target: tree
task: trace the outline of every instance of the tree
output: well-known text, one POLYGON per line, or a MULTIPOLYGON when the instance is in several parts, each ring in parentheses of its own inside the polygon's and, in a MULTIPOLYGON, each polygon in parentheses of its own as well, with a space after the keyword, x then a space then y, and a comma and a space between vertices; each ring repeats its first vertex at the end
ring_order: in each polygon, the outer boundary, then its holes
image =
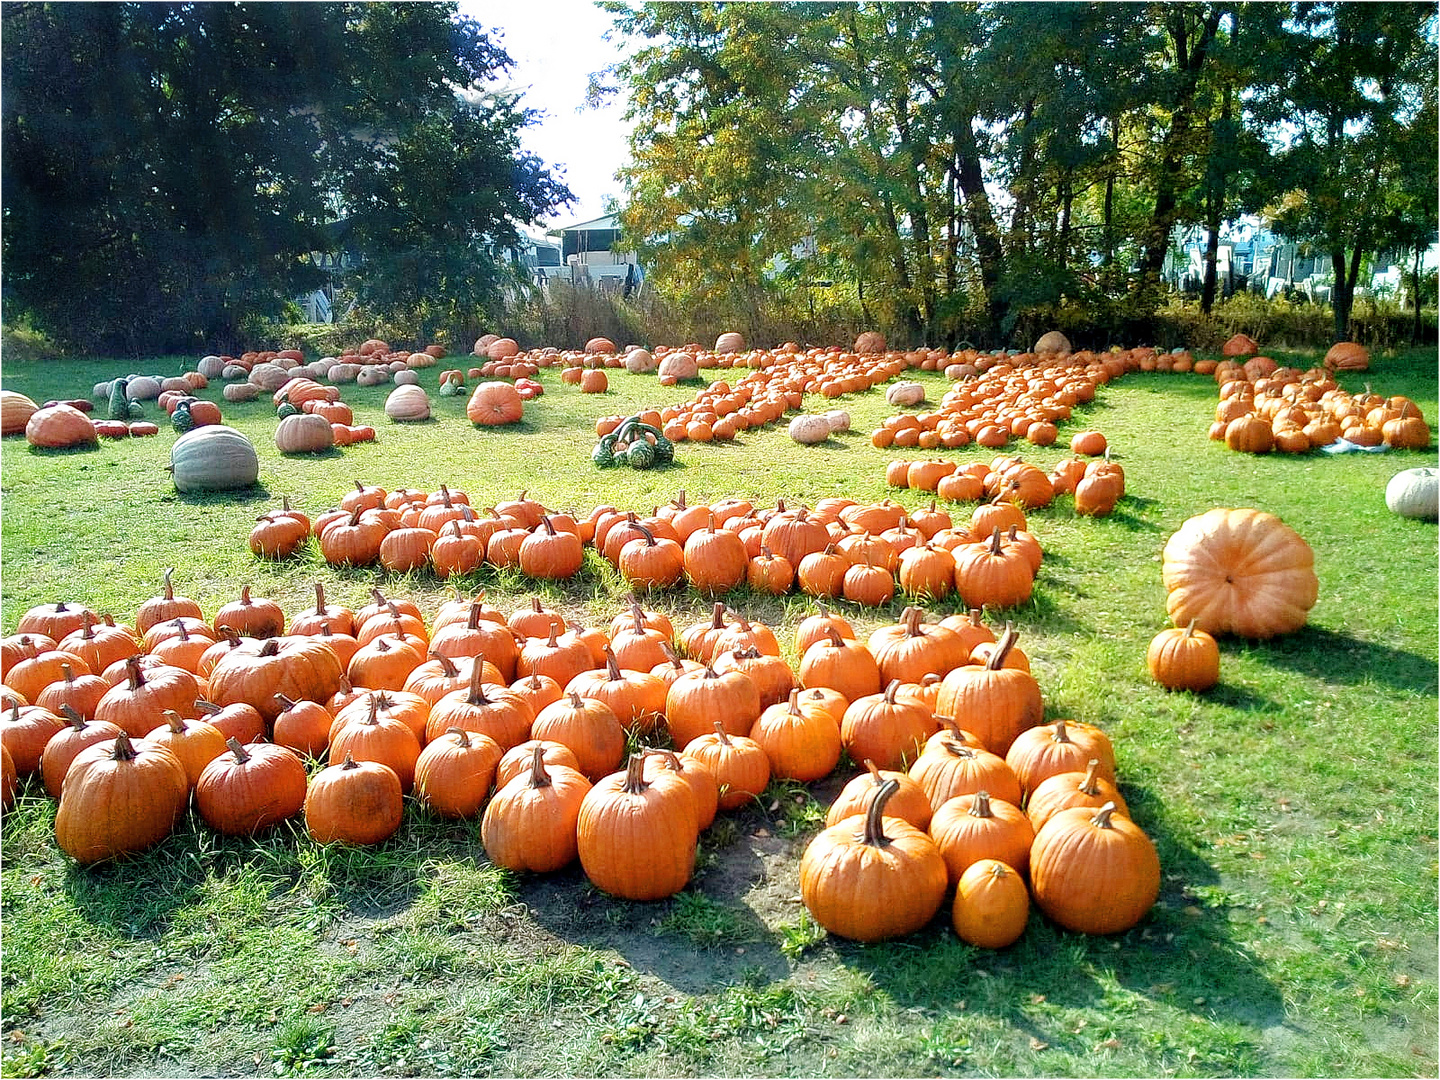
MULTIPOLYGON (((245 318, 277 315, 287 300, 321 281, 308 255, 326 247, 326 223, 355 211, 368 223, 366 196, 405 213, 427 212, 411 182, 394 174, 397 161, 413 162, 421 145, 438 154, 446 125, 462 144, 444 150, 487 165, 465 183, 493 187, 494 199, 451 200, 445 207, 461 214, 491 209, 497 217, 469 222, 474 237, 506 238, 503 226, 569 194, 516 153, 514 135, 529 115, 511 107, 484 113, 491 125, 467 124, 456 98, 508 66, 509 60, 473 23, 455 18, 454 4, 278 4, 10 3, 3 6, 3 178, 4 302, 74 349, 133 353, 235 346, 245 318)), ((408 229, 362 229, 365 287, 382 298, 377 281, 398 244, 404 252, 453 223, 411 223, 408 229)))
POLYGON ((1270 183, 1277 194, 1268 212, 1275 231, 1294 239, 1312 241, 1329 251, 1334 275, 1332 298, 1335 340, 1347 338, 1355 291, 1364 257, 1390 245, 1412 246, 1434 216, 1434 183, 1414 177, 1418 159, 1434 159, 1434 112, 1425 105, 1434 98, 1435 11, 1433 5, 1416 3, 1297 3, 1275 51, 1283 77, 1257 101, 1256 108, 1278 150, 1270 183))

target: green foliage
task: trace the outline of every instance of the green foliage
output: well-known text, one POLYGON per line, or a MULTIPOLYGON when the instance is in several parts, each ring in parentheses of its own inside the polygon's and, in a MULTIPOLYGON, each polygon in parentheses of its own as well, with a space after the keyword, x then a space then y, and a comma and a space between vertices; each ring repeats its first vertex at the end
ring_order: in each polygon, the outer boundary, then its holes
POLYGON ((246 322, 286 319, 292 297, 325 281, 310 255, 345 243, 360 263, 353 283, 376 308, 432 332, 457 311, 493 303, 503 280, 495 253, 514 238, 514 229, 570 198, 539 162, 518 150, 518 132, 532 117, 509 97, 484 93, 483 85, 502 76, 512 62, 472 21, 456 16, 455 4, 163 4, 7 4, 3 104, 6 301, 74 350, 139 353, 145 350, 235 351, 246 322))
POLYGON ((1287 192, 1296 222, 1285 229, 1354 250, 1412 244, 1434 231, 1434 6, 1411 4, 999 4, 606 4, 635 48, 613 74, 629 89, 635 128, 622 221, 663 303, 691 314, 690 325, 740 329, 753 339, 782 320, 803 330, 818 297, 844 289, 843 322, 883 330, 893 343, 1006 344, 1045 311, 1075 307, 1119 329, 1143 329, 1165 301, 1158 277, 1176 224, 1217 224, 1287 192), (1336 153, 1298 152, 1326 117, 1336 153))

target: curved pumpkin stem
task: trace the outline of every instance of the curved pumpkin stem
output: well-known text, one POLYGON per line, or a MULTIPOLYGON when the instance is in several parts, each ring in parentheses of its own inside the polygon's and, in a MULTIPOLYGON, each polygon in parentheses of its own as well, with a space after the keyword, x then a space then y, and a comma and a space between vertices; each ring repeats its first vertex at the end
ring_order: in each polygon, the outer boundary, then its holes
POLYGON ((1100 760, 1092 758, 1088 761, 1085 775, 1077 790, 1089 796, 1093 797, 1099 793, 1099 787, 1097 782, 1097 772, 1100 760))
POLYGON ((864 829, 858 841, 870 846, 882 848, 892 843, 883 830, 883 813, 884 807, 899 788, 899 781, 892 778, 884 780, 871 796, 864 819, 864 829))
POLYGON ((1116 809, 1116 804, 1112 801, 1107 801, 1103 806, 1099 808, 1091 819, 1091 824, 1098 828, 1105 829, 1112 829, 1111 818, 1116 809))
POLYGON ((174 591, 172 581, 172 577, 174 572, 174 568, 167 568, 163 574, 164 599, 169 600, 174 600, 174 591))
POLYGON ((988 670, 997 671, 1002 669, 1011 649, 1015 646, 1018 639, 1018 634, 1013 625, 1007 623, 1006 628, 985 666, 988 670))
POLYGON ((231 736, 226 739, 226 746, 233 754, 237 764, 244 764, 250 760, 251 756, 236 737, 231 736))
POLYGON ((166 709, 162 715, 171 732, 175 734, 183 734, 187 729, 184 721, 180 714, 174 710, 166 709))
POLYGON ((716 720, 712 725, 720 743, 727 748, 733 746, 727 732, 724 727, 723 722, 716 720))

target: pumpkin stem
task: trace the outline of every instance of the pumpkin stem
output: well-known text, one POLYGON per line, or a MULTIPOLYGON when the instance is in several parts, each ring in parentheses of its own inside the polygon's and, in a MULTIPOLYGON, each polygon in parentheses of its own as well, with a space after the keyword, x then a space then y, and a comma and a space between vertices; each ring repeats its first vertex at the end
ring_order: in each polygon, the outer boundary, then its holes
POLYGON ((725 729, 722 721, 716 720, 713 724, 713 728, 718 737, 720 744, 728 748, 733 745, 725 729))
POLYGON ((989 818, 993 817, 990 805, 990 796, 988 791, 980 790, 975 793, 971 806, 968 812, 969 816, 980 818, 989 818))
POLYGON ((126 659, 126 669, 131 691, 137 690, 147 682, 143 675, 138 656, 133 656, 126 659))
POLYGON ((271 657, 277 655, 279 650, 279 638, 269 638, 262 647, 258 655, 265 657, 271 657))
POLYGON ((198 710, 207 715, 215 715, 222 711, 222 707, 213 702, 207 700, 203 698, 197 698, 194 704, 198 710))
POLYGON ((649 785, 643 776, 643 768, 645 757, 645 752, 638 752, 631 755, 627 763, 625 779, 621 790, 628 794, 637 794, 646 790, 649 785))
POLYGON ((621 671, 616 657, 611 647, 608 644, 603 647, 604 654, 606 659, 607 673, 607 681, 618 681, 622 678, 621 671))
POLYGON ((174 599, 174 593, 172 581, 172 576, 174 572, 174 568, 168 568, 163 572, 164 592, 164 597, 167 601, 174 599))
POLYGON ((251 755, 246 750, 236 737, 231 736, 226 739, 226 746, 234 755, 237 764, 242 764, 250 760, 251 755))
POLYGON ((803 715, 800 709, 798 708, 799 688, 795 688, 791 690, 788 699, 788 711, 790 715, 803 715))
POLYGON ((873 759, 867 758, 864 763, 867 770, 870 774, 876 786, 881 785, 884 781, 878 768, 873 759))
POLYGON ((162 715, 168 726, 170 731, 175 734, 183 734, 186 730, 184 722, 180 715, 175 710, 165 709, 162 715))
POLYGON ((1067 723, 1064 718, 1058 718, 1052 728, 1051 738, 1054 743, 1069 743, 1073 742, 1068 735, 1067 723))
POLYGON ((1014 628, 1013 624, 1007 623, 1005 630, 988 660, 985 666, 987 670, 996 671, 1001 670, 1009 653, 1018 639, 1018 633, 1014 628))
POLYGON ((1089 796, 1093 797, 1099 793, 1099 789, 1097 781, 1097 772, 1100 760, 1092 758, 1088 761, 1085 775, 1077 790, 1089 796))
POLYGON ((122 730, 116 738, 110 754, 111 761, 133 761, 137 755, 128 733, 122 730))
POLYGON ((354 760, 351 752, 347 750, 345 759, 341 766, 342 769, 351 770, 359 767, 358 763, 354 760))
POLYGON ((468 630, 477 630, 481 612, 481 606, 477 601, 470 604, 466 626, 468 630))
POLYGON ((1184 635, 1186 639, 1194 637, 1195 623, 1195 618, 1191 618, 1186 626, 1184 635))
POLYGON ((1000 555, 1002 552, 1002 540, 1000 527, 993 528, 989 551, 993 555, 1000 555))
POLYGON ((552 780, 545 768, 544 760, 545 744, 538 740, 532 755, 530 788, 536 789, 552 786, 552 780))
POLYGON ((456 736, 459 746, 467 749, 472 745, 468 733, 465 729, 457 727, 452 727, 447 729, 446 734, 456 736))
POLYGON ((273 699, 281 705, 283 709, 287 711, 294 708, 297 703, 296 701, 281 693, 277 693, 273 695, 273 699))
POLYGON ((1116 804, 1112 801, 1107 801, 1103 806, 1098 809, 1096 813, 1091 819, 1091 824, 1098 828, 1107 829, 1112 828, 1111 822, 1111 818, 1116 809, 1116 804))
POLYGON ((483 687, 483 670, 484 666, 483 659, 478 656, 473 659, 472 669, 467 700, 471 705, 488 704, 489 699, 485 695, 483 687))
POLYGON ((893 778, 884 781, 871 795, 865 816, 863 833, 857 839, 870 846, 884 848, 892 842, 883 832, 883 810, 885 805, 899 789, 899 781, 893 778))
POLYGON ((887 686, 883 696, 887 705, 894 705, 896 700, 896 694, 901 683, 899 679, 892 679, 887 686))
POLYGON ((87 725, 87 721, 68 703, 63 703, 58 706, 57 711, 69 722, 73 730, 80 731, 87 725))

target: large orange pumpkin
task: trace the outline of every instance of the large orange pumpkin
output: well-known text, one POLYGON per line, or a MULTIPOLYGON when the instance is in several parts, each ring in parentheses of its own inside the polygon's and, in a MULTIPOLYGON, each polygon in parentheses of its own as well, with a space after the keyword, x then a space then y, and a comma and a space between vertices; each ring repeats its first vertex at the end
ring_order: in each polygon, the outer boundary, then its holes
POLYGON ((1276 516, 1259 510, 1217 508, 1187 520, 1167 542, 1163 552, 1162 576, 1167 592, 1167 608, 1176 625, 1193 625, 1211 634, 1233 633, 1245 638, 1267 638, 1302 628, 1318 596, 1318 580, 1313 567, 1313 553, 1308 544, 1276 516))

